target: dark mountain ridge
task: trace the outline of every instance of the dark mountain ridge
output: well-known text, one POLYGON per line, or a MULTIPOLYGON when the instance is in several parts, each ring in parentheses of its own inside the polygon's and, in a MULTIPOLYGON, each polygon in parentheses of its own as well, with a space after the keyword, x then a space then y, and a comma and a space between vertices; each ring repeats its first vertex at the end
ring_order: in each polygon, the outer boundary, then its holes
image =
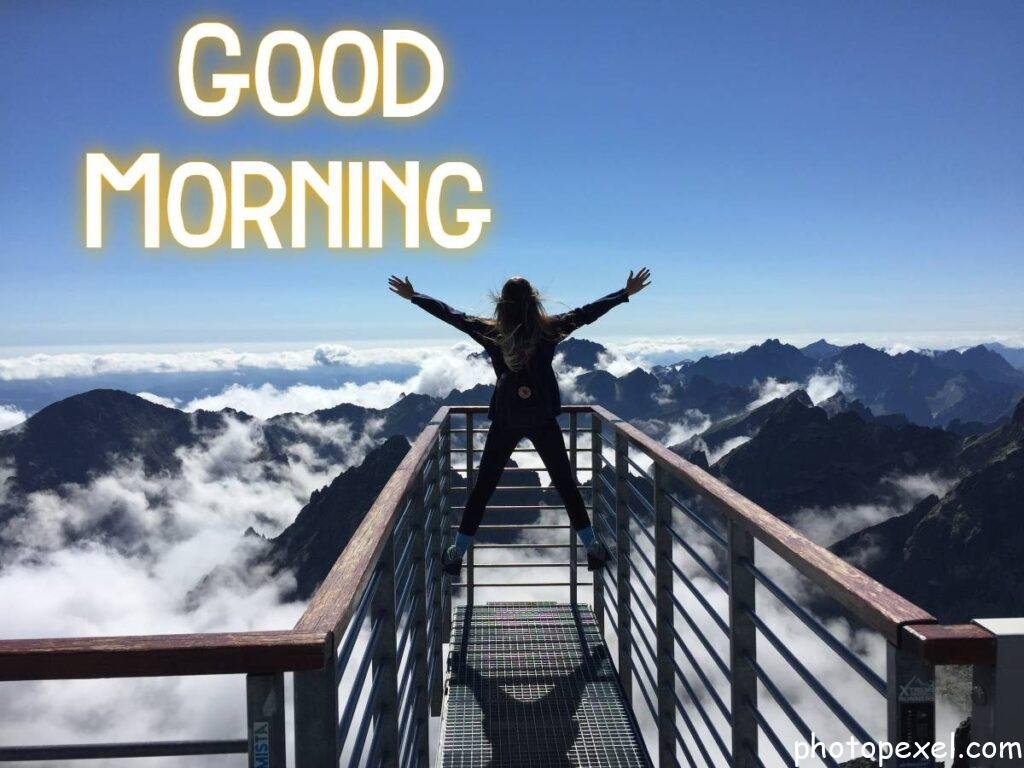
POLYGON ((784 519, 801 509, 811 507, 824 508, 877 501, 880 482, 887 476, 925 473, 946 467, 960 445, 959 437, 943 430, 907 424, 893 426, 875 419, 866 419, 854 411, 843 411, 831 416, 822 408, 810 405, 808 400, 792 396, 774 405, 753 439, 733 450, 714 465, 711 470, 737 490, 784 519))
POLYGON ((835 544, 832 550, 945 622, 960 622, 983 617, 1020 616, 1024 609, 1024 404, 1021 400, 1007 424, 982 437, 969 439, 954 459, 970 473, 942 498, 929 497, 905 514, 859 532, 835 544))

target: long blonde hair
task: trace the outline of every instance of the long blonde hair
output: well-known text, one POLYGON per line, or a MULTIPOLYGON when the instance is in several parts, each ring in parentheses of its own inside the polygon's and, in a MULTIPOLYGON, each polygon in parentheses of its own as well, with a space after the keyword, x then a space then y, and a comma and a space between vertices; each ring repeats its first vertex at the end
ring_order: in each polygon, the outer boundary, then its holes
POLYGON ((545 311, 537 291, 527 279, 517 276, 507 280, 498 295, 493 296, 495 307, 493 318, 487 320, 492 330, 491 337, 500 348, 505 364, 513 371, 520 371, 530 360, 539 341, 543 338, 555 338, 556 333, 549 315, 545 311))

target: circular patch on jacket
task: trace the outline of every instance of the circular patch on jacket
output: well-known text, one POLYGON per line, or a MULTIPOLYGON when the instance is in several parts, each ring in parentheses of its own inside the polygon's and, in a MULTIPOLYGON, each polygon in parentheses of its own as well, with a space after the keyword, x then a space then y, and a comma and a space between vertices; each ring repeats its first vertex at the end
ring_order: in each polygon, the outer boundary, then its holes
POLYGON ((517 391, 518 396, 522 399, 528 399, 532 396, 532 392, 530 387, 524 385, 519 387, 517 391))

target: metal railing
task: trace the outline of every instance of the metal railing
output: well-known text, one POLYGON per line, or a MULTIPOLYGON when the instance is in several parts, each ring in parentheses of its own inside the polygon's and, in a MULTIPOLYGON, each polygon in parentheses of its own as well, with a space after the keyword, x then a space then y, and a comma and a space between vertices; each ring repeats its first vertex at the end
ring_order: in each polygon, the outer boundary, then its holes
POLYGON ((237 740, 44 747, 0 747, 0 760, 48 760, 105 757, 247 753, 250 765, 285 765, 284 673, 294 674, 294 764, 300 768, 343 765, 419 766, 429 764, 431 718, 440 715, 443 701, 443 645, 449 640, 452 596, 472 604, 479 589, 486 595, 539 590, 550 600, 560 589, 571 604, 588 597, 615 659, 623 694, 649 727, 649 750, 660 766, 747 766, 792 765, 791 736, 809 738, 814 723, 830 718, 829 733, 871 740, 920 741, 934 731, 934 667, 943 664, 972 664, 987 693, 982 714, 991 714, 996 696, 996 637, 977 625, 944 625, 630 425, 598 406, 571 406, 563 419, 570 457, 598 531, 613 553, 608 567, 581 581, 577 573, 585 564, 567 521, 547 518, 561 507, 552 489, 524 480, 542 467, 517 460, 534 449, 518 448, 466 561, 465 580, 452 583, 439 567, 460 500, 472 483, 487 409, 480 407, 442 407, 415 441, 291 631, 218 635, 1 641, 0 680, 245 673, 248 683, 248 734, 237 740), (868 659, 816 609, 824 599, 838 605, 849 624, 885 643, 885 662, 868 659), (820 670, 847 670, 866 692, 857 696, 887 710, 885 733, 862 721, 863 708, 822 677, 820 670), (813 658, 794 648, 804 637, 819 644, 813 658), (809 594, 794 580, 798 575, 813 587, 809 594), (527 580, 507 578, 529 568, 527 580))
MULTIPOLYGON (((616 649, 616 665, 624 694, 651 728, 649 748, 659 766, 792 766, 795 739, 895 743, 935 741, 934 667, 944 664, 972 664, 983 678, 995 662, 995 637, 979 625, 940 625, 933 616, 894 593, 612 413, 598 406, 569 406, 562 421, 572 462, 597 530, 613 552, 609 565, 590 582, 578 580, 578 546, 567 523, 497 521, 494 516, 561 508, 548 498, 551 488, 521 485, 514 471, 544 469, 536 466, 508 468, 467 560, 466 580, 452 586, 471 605, 477 589, 497 598, 510 590, 567 589, 570 603, 589 596, 607 641, 616 649), (473 552, 494 550, 567 551, 570 560, 481 562, 473 552), (536 569, 552 577, 534 580, 478 580, 476 571, 507 568, 536 569), (489 540, 489 535, 507 538, 510 532, 533 534, 530 543, 489 540), (521 494, 515 505, 504 502, 501 491, 521 494), (873 709, 887 713, 880 727, 870 715, 873 709), (833 679, 844 679, 843 690, 835 690, 833 679), (805 658, 800 648, 812 648, 813 658, 805 658)), ((466 478, 452 493, 472 488, 476 456, 481 452, 486 408, 450 408, 448 419, 456 470, 466 478)), ((806 763, 837 767, 838 761, 827 753, 806 763)), ((890 761, 890 765, 919 765, 912 752, 909 758, 890 761)), ((535 453, 531 447, 519 447, 513 457, 535 453)))

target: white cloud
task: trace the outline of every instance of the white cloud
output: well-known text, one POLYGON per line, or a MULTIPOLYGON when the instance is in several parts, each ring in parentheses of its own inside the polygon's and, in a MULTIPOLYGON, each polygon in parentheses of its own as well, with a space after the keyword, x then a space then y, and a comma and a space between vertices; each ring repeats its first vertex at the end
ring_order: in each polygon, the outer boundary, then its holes
POLYGON ((179 399, 165 397, 148 392, 142 391, 135 394, 139 397, 156 404, 171 408, 177 408, 181 405, 179 399))
POLYGON ((796 382, 781 382, 770 376, 764 381, 757 384, 758 392, 756 399, 746 406, 746 410, 751 411, 773 400, 785 397, 797 390, 801 386, 796 382))
POLYGON ((854 392, 853 384, 848 377, 843 366, 840 364, 835 366, 831 372, 825 373, 817 373, 811 376, 805 386, 808 395, 813 403, 817 405, 840 392, 850 395, 854 392))
POLYGON ((188 411, 232 408, 262 418, 288 413, 306 413, 347 403, 373 408, 385 408, 397 402, 403 394, 416 393, 439 397, 447 396, 453 389, 466 390, 478 384, 493 382, 493 373, 489 363, 478 357, 468 357, 466 345, 458 345, 443 352, 438 351, 421 361, 420 371, 404 381, 398 382, 385 379, 361 384, 346 382, 335 389, 299 383, 282 389, 270 384, 257 386, 230 385, 217 394, 194 399, 183 407, 188 411))
MULTIPOLYGON (((417 365, 439 352, 451 351, 451 344, 389 344, 377 346, 361 344, 326 343, 302 348, 271 350, 241 350, 226 348, 156 352, 123 351, 38 353, 0 357, 0 380, 18 380, 72 376, 83 377, 117 373, 229 372, 244 368, 298 370, 327 365, 362 367, 385 364, 417 365)), ((645 368, 709 354, 740 351, 763 341, 765 336, 681 336, 649 337, 604 341, 610 353, 601 367, 624 373, 638 366, 645 368)), ((825 336, 838 344, 864 342, 894 353, 910 350, 959 348, 997 341, 1012 347, 1024 346, 1024 336, 999 333, 956 332, 905 334, 826 332, 825 336)), ((823 334, 794 335, 784 340, 798 346, 814 341, 823 334)))
POLYGON ((580 367, 575 367, 566 364, 563 354, 559 353, 554 358, 553 365, 562 399, 565 403, 584 404, 593 401, 586 393, 578 389, 576 379, 588 371, 580 367))
POLYGON ((669 446, 677 445, 704 431, 711 426, 711 419, 697 408, 686 411, 684 419, 677 422, 670 423, 661 442, 669 446))
POLYGON ((28 416, 25 412, 12 406, 0 405, 0 431, 12 428, 24 422, 28 416))
POLYGON ((15 477, 15 469, 13 461, 9 460, 0 461, 0 507, 7 502, 10 491, 10 481, 15 477))
POLYGON ((785 397, 800 389, 804 389, 815 406, 840 392, 853 393, 853 386, 842 365, 838 365, 830 372, 818 372, 809 377, 802 385, 795 381, 781 382, 772 377, 756 384, 758 391, 756 399, 746 406, 746 410, 751 411, 773 400, 785 397))
POLYGON ((741 435, 729 439, 714 449, 709 449, 705 444, 705 451, 707 454, 709 464, 713 464, 737 448, 749 442, 752 438, 746 435, 741 435))
POLYGON ((450 350, 451 346, 392 346, 360 347, 337 344, 323 344, 315 347, 267 351, 240 351, 224 348, 205 350, 154 352, 117 351, 102 353, 75 352, 61 353, 46 353, 0 358, 0 380, 15 380, 68 377, 84 377, 118 373, 134 373, 229 372, 244 368, 298 370, 327 365, 344 365, 358 367, 388 364, 418 364, 440 351, 450 350))
MULTIPOLYGON (((842 505, 823 509, 815 507, 800 510, 793 516, 791 524, 811 540, 823 546, 829 546, 857 532, 909 511, 913 506, 926 497, 933 494, 941 498, 955 484, 956 480, 929 473, 886 478, 880 483, 878 492, 879 500, 874 504, 842 505)), ((860 560, 861 565, 868 561, 867 556, 860 560)))
POLYGON ((192 412, 200 409, 216 411, 224 408, 232 408, 262 418, 266 418, 285 413, 306 413, 347 403, 373 408, 384 408, 396 402, 404 390, 401 383, 383 380, 360 385, 348 382, 337 388, 331 389, 314 385, 300 384, 281 389, 269 383, 254 388, 233 383, 217 394, 194 399, 184 405, 184 410, 192 412))

